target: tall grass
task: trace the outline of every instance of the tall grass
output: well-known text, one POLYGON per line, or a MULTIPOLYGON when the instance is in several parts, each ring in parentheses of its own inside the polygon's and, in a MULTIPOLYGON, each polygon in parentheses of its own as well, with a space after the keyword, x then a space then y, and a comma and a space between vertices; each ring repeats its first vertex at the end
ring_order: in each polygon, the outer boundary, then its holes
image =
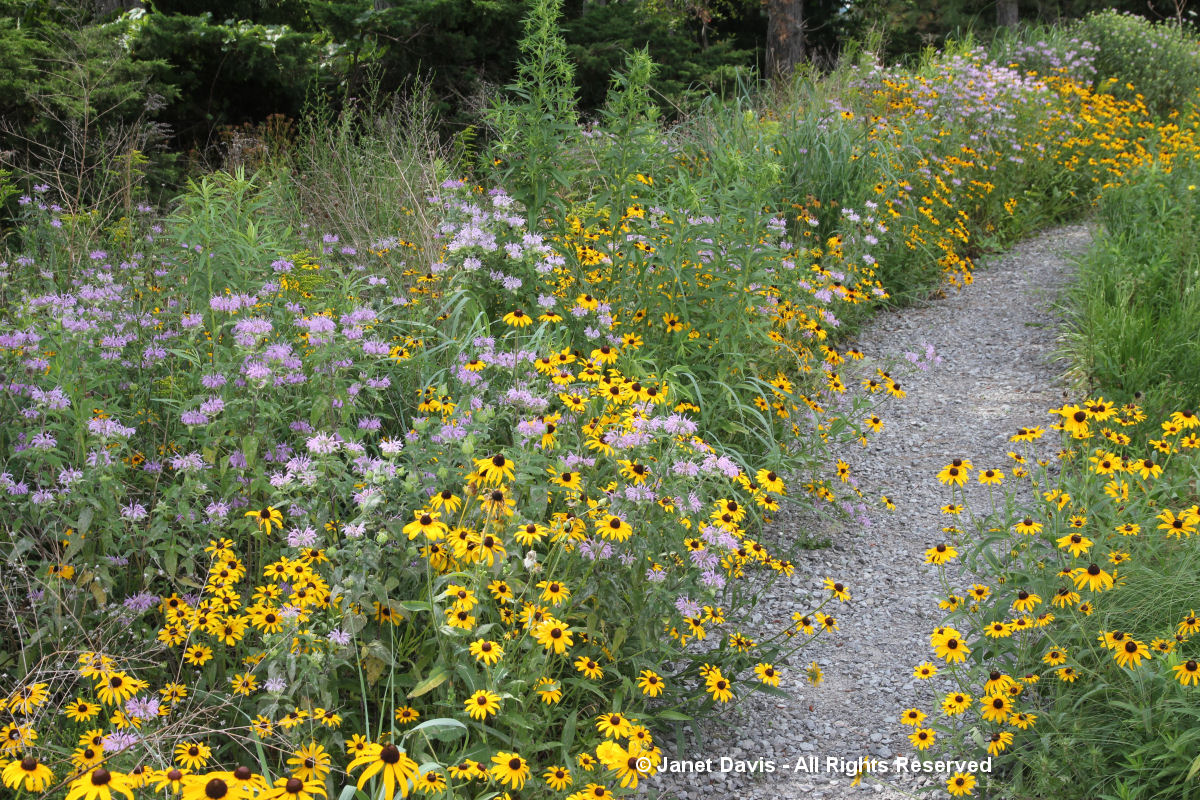
POLYGON ((1147 408, 1153 412, 1200 405, 1200 230, 1200 167, 1190 162, 1169 172, 1159 168, 1146 169, 1127 185, 1110 189, 1100 202, 1098 221, 1102 232, 1081 262, 1078 276, 1065 301, 1069 323, 1064 345, 1075 379, 1093 392, 1104 392, 1122 403, 1141 393, 1147 408))
POLYGON ((279 193, 279 212, 288 216, 294 224, 334 229, 361 246, 404 230, 407 239, 422 257, 434 260, 435 221, 428 200, 443 179, 460 173, 459 155, 437 136, 434 102, 427 85, 418 81, 387 104, 372 96, 337 113, 318 106, 303 123, 296 141, 286 160, 274 165, 279 193))

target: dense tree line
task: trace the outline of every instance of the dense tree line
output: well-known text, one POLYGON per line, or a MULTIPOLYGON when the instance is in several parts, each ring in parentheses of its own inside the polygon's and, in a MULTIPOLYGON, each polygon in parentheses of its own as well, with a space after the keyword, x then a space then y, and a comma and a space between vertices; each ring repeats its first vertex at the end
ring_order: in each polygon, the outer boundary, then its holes
MULTIPOLYGON (((0 148, 9 166, 63 160, 79 162, 79 171, 114 169, 112 164, 90 164, 84 137, 102 129, 107 136, 131 136, 138 151, 170 154, 138 168, 185 172, 187 163, 206 163, 252 125, 256 136, 287 133, 287 126, 315 100, 333 109, 368 96, 386 96, 421 75, 430 85, 448 132, 476 123, 489 89, 506 85, 514 75, 525 0, 137 0, 94 0, 91 4, 58 0, 0 0, 0 148)), ((830 63, 847 41, 882 31, 888 57, 904 57, 968 29, 984 37, 1000 23, 1057 20, 1107 5, 1164 18, 1187 12, 1173 0, 1097 2, 1093 0, 566 0, 563 27, 576 69, 580 107, 585 114, 603 101, 610 75, 630 50, 645 46, 659 66, 655 79, 656 98, 669 117, 698 95, 729 88, 742 75, 784 73, 802 59, 820 66, 830 63)))

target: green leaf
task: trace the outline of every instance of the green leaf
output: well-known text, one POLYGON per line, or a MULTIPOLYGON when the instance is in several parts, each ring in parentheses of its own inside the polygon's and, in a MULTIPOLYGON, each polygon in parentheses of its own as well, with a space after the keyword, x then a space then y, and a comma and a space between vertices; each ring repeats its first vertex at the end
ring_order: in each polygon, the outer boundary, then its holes
POLYGON ((252 434, 248 434, 242 438, 242 450, 248 467, 253 467, 256 458, 259 445, 259 441, 258 437, 252 434))
POLYGON ((678 711, 667 709, 656 714, 657 718, 665 720, 684 722, 694 719, 690 716, 678 711))
POLYGON ((426 611, 433 611, 432 603, 425 601, 393 601, 394 605, 402 609, 413 612, 426 611))
POLYGON ((329 399, 324 395, 320 395, 314 400, 310 413, 309 421, 314 427, 319 426, 323 416, 330 406, 329 399))
POLYGON ((75 529, 78 536, 82 538, 89 529, 94 517, 94 509, 90 507, 85 507, 80 513, 75 529))
POLYGON ((576 732, 578 719, 578 708, 572 712, 564 724, 560 742, 562 749, 569 752, 576 732))
POLYGON ((444 738, 447 733, 452 733, 456 738, 461 732, 463 736, 468 728, 461 722, 452 718, 434 718, 421 723, 408 731, 407 735, 423 730, 430 734, 444 738))
POLYGON ((18 563, 23 555, 33 547, 34 543, 34 539, 29 536, 23 536, 16 541, 9 553, 8 560, 10 564, 14 564, 18 563))
POLYGON ((416 685, 406 696, 410 699, 417 698, 436 688, 445 682, 449 678, 450 673, 442 667, 439 666, 434 668, 434 672, 416 685))
POLYGON ((1186 776, 1185 781, 1190 781, 1194 779, 1198 772, 1200 772, 1200 756, 1197 756, 1192 762, 1186 776))

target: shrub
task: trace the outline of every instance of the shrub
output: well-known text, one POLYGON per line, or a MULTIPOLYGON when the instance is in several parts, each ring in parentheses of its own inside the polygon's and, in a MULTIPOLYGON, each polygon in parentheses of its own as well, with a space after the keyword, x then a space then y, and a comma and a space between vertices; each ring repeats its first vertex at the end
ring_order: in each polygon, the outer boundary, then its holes
POLYGON ((1192 31, 1165 23, 1152 23, 1142 17, 1110 11, 1093 13, 1081 21, 1072 29, 1078 36, 1096 46, 1095 61, 1099 86, 1125 99, 1142 99, 1154 115, 1162 116, 1193 103, 1200 85, 1200 44, 1192 31))

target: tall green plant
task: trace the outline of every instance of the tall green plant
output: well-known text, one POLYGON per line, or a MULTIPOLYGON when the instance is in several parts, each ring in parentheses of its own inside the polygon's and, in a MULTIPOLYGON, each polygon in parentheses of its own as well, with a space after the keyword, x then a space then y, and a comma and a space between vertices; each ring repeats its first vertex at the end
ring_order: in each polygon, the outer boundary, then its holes
POLYGON ((657 123, 659 112, 650 95, 650 85, 657 67, 646 49, 627 53, 624 69, 613 74, 605 105, 600 113, 603 130, 608 136, 595 150, 600 182, 610 191, 597 193, 593 202, 601 208, 624 208, 627 201, 632 201, 637 195, 636 174, 653 172, 661 165, 666 154, 656 145, 663 140, 657 123))
POLYGON ((495 100, 485 116, 497 135, 493 153, 503 179, 526 205, 531 221, 537 218, 556 187, 565 188, 571 184, 570 172, 559 158, 565 154, 565 145, 578 131, 574 68, 568 58, 567 47, 559 26, 563 0, 535 0, 524 22, 524 36, 520 43, 521 58, 515 82, 506 87, 509 95, 495 100))

